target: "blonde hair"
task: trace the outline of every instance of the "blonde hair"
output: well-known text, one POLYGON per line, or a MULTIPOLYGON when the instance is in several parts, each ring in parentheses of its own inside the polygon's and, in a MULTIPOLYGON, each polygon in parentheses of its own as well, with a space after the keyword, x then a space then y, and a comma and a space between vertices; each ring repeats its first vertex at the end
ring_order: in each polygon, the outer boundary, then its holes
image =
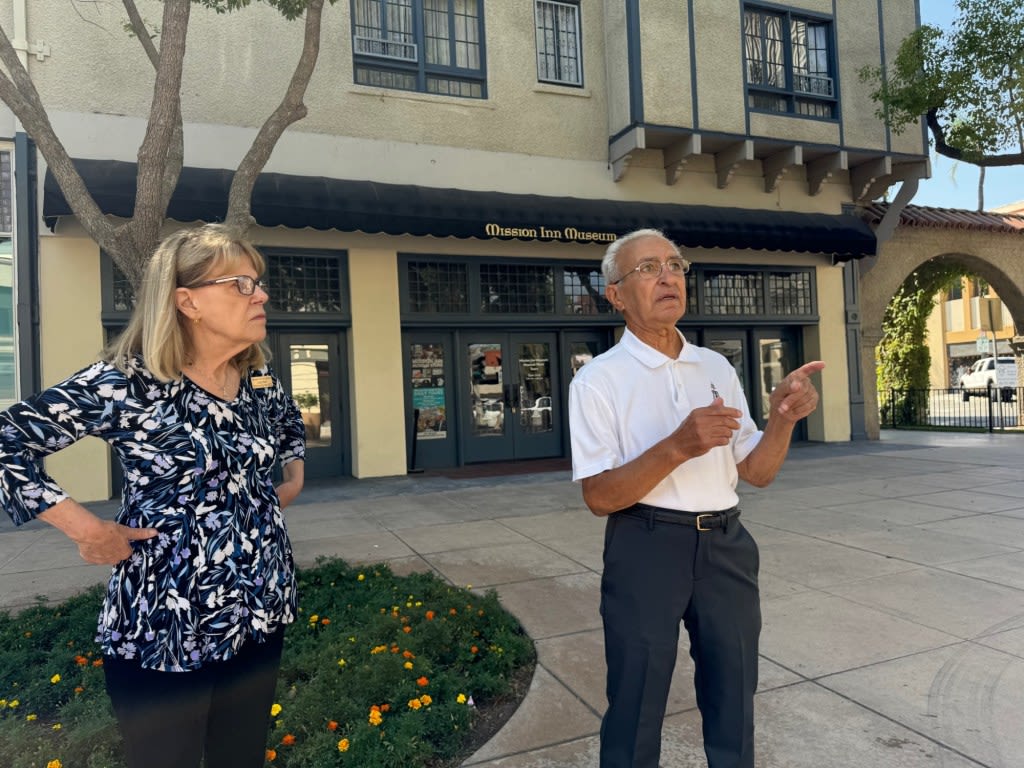
MULTIPOLYGON (((191 354, 186 318, 178 311, 176 303, 176 288, 194 285, 211 275, 250 261, 259 275, 265 271, 265 259, 252 244, 242 239, 230 228, 221 224, 208 224, 195 229, 178 231, 161 242, 147 265, 142 283, 137 292, 134 310, 126 329, 104 350, 103 358, 127 373, 131 358, 140 356, 148 370, 159 380, 168 381, 180 379, 182 369, 191 354)), ((242 373, 249 369, 262 367, 269 357, 263 344, 253 344, 232 359, 242 373)))

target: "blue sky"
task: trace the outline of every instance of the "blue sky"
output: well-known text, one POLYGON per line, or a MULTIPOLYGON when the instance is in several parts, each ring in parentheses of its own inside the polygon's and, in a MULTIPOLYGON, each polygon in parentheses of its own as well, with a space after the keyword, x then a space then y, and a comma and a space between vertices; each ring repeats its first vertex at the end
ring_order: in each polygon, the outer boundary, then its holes
MULTIPOLYGON (((932 154, 932 177, 922 182, 911 204, 977 210, 977 188, 979 171, 976 166, 956 162, 948 158, 932 154)), ((1002 168, 988 168, 986 175, 984 202, 985 208, 989 209, 1024 200, 1024 166, 1002 168)), ((956 0, 921 0, 921 22, 940 27, 948 27, 956 14, 956 0)))

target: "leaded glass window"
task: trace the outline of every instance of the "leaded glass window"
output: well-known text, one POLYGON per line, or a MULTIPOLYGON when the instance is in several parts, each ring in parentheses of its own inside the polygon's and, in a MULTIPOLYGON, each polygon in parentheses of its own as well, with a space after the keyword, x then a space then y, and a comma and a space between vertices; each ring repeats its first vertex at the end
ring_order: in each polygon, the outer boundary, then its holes
POLYGON ((563 271, 563 287, 566 313, 578 315, 610 314, 615 310, 604 295, 605 283, 603 276, 599 267, 566 267, 563 271))
POLYGON ((268 307, 273 310, 288 312, 317 313, 337 313, 342 311, 342 299, 341 267, 338 259, 334 256, 306 254, 284 254, 268 254, 267 277, 269 296, 268 307))
POLYGON ((481 264, 480 269, 480 277, 481 313, 554 313, 554 276, 552 267, 517 264, 481 264))
POLYGON ((409 261, 406 266, 408 285, 407 293, 409 302, 409 311, 417 313, 465 313, 469 311, 469 278, 466 264, 440 261, 409 261))

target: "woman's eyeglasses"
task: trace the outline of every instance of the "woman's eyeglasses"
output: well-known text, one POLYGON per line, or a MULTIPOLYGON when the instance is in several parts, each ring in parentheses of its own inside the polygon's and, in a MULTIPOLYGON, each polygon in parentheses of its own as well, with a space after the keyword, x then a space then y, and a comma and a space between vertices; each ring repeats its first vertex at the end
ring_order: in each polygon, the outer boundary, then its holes
POLYGON ((200 282, 186 287, 195 288, 223 284, 230 282, 234 282, 239 293, 244 296, 249 296, 253 294, 258 286, 262 291, 267 292, 267 286, 264 280, 259 281, 247 275, 238 275, 236 276, 228 276, 200 282))

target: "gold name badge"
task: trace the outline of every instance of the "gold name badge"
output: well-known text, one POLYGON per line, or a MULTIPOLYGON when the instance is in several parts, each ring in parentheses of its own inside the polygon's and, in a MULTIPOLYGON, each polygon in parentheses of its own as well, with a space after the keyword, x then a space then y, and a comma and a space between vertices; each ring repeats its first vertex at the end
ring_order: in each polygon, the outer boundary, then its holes
POLYGON ((268 388, 272 386, 273 382, 272 377, 265 375, 260 376, 255 376, 251 377, 251 386, 256 389, 268 388))

